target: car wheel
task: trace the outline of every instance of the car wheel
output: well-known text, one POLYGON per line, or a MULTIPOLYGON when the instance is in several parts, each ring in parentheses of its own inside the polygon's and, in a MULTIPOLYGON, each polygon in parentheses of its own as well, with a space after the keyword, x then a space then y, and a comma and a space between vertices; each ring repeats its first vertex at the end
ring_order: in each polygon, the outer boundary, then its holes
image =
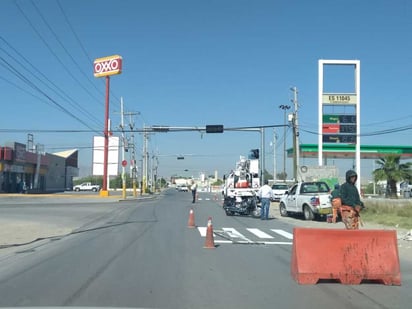
POLYGON ((305 205, 303 211, 304 218, 305 220, 310 221, 314 220, 314 214, 310 207, 307 205, 305 205))
POLYGON ((233 216, 233 212, 231 211, 226 211, 228 210, 225 211, 227 216, 233 216))
POLYGON ((97 192, 97 188, 92 188, 93 193, 94 192, 97 192))
POLYGON ((78 192, 81 190, 78 188, 76 188, 75 191, 78 192))
POLYGON ((288 215, 288 211, 287 213, 286 207, 284 203, 280 203, 279 206, 280 215, 283 217, 287 217, 288 215))

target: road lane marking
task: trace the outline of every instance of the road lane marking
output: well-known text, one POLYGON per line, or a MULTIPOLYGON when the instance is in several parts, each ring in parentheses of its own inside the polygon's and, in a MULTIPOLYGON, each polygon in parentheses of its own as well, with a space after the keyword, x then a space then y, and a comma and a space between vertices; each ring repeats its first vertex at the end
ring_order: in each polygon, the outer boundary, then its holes
POLYGON ((259 229, 255 228, 247 228, 247 230, 258 237, 262 239, 273 239, 274 237, 264 232, 259 229))
POLYGON ((253 242, 253 241, 247 238, 236 230, 237 229, 231 228, 222 228, 222 229, 229 237, 234 238, 239 238, 245 241, 249 242, 253 242))
POLYGON ((283 230, 277 229, 270 229, 274 232, 288 239, 292 239, 291 240, 293 239, 293 234, 290 233, 283 230))
MULTIPOLYGON (((207 227, 197 227, 198 230, 201 236, 202 237, 206 237, 207 231, 207 227)), ((233 243, 233 241, 229 240, 214 240, 215 243, 233 243)), ((214 233, 213 234, 215 238, 218 235, 214 233)))
MULTIPOLYGON (((235 244, 274 245, 292 245, 294 242, 270 241, 263 241, 259 240, 255 241, 250 239, 246 237, 234 228, 223 228, 221 229, 214 229, 214 242, 222 244, 235 244), (223 239, 215 239, 217 238, 225 238, 223 239)), ((254 228, 246 228, 250 233, 262 239, 273 239, 274 237, 258 229, 254 228)), ((285 231, 276 229, 272 229, 270 230, 288 239, 293 239, 293 235, 285 231)), ((207 231, 207 227, 197 227, 201 237, 206 237, 207 231)))

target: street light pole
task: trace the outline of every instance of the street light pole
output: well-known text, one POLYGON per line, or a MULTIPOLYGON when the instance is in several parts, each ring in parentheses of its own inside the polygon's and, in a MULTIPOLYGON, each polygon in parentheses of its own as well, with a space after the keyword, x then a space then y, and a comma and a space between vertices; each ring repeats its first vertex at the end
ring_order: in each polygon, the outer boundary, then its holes
POLYGON ((275 129, 273 129, 274 140, 273 143, 273 176, 274 182, 277 178, 277 174, 276 176, 277 171, 276 164, 276 151, 277 135, 275 129))
POLYGON ((284 141, 283 158, 283 177, 285 181, 286 179, 286 111, 290 109, 290 106, 288 105, 283 105, 283 104, 278 107, 284 111, 284 141))

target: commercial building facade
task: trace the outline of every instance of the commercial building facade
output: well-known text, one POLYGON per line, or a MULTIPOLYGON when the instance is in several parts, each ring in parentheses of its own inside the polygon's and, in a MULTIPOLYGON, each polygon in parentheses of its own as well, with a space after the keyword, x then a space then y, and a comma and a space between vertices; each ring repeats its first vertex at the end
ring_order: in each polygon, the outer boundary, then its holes
POLYGON ((77 177, 79 173, 78 164, 78 150, 73 150, 52 154, 39 151, 40 150, 30 149, 24 144, 16 142, 12 142, 0 147, 0 193, 22 193, 26 192, 41 193, 63 191, 73 186, 73 177, 77 177))

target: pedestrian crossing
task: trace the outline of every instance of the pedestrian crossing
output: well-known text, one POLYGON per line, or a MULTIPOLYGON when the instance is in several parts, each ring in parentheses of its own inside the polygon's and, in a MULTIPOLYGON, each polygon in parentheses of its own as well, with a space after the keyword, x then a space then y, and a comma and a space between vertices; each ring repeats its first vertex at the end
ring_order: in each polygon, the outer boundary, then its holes
MULTIPOLYGON (((253 244, 276 245, 292 245, 293 234, 283 230, 279 229, 268 229, 264 230, 257 228, 241 228, 224 227, 220 228, 214 228, 213 230, 215 243, 226 244, 253 244)), ((197 227, 201 237, 206 237, 207 227, 197 227)))

